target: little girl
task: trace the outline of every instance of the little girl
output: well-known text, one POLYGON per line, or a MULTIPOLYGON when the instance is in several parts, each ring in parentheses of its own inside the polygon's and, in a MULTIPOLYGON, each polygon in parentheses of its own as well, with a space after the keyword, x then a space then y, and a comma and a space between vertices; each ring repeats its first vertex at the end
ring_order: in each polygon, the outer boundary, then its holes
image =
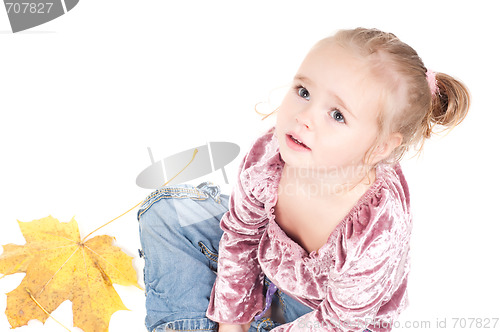
POLYGON ((310 51, 298 69, 291 88, 278 109, 275 127, 257 139, 241 163, 236 185, 230 197, 220 193, 218 186, 205 182, 196 187, 187 184, 160 188, 145 199, 138 213, 145 266, 144 273, 147 312, 146 325, 149 331, 390 331, 398 315, 407 305, 410 236, 412 224, 408 187, 398 162, 409 148, 420 147, 424 139, 430 137, 435 124, 450 129, 463 120, 469 108, 469 95, 465 86, 450 76, 427 69, 415 51, 392 34, 373 29, 343 30, 317 43, 310 51))

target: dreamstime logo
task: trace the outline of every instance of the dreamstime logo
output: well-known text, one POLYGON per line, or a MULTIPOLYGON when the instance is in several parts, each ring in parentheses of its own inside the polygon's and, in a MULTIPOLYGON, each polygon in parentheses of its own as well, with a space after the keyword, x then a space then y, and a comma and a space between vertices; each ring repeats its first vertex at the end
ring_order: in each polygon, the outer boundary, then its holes
POLYGON ((76 6, 79 0, 4 0, 4 3, 13 33, 25 30, 45 23, 65 14, 76 6))

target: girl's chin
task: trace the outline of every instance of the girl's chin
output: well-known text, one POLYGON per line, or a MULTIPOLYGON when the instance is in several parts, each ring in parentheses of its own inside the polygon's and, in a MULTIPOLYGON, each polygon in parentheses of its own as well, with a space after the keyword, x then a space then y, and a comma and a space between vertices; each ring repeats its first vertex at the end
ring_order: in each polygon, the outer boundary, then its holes
POLYGON ((302 158, 297 158, 296 156, 292 156, 286 153, 282 153, 280 158, 284 161, 286 166, 291 168, 314 169, 319 167, 310 161, 306 160, 302 158))

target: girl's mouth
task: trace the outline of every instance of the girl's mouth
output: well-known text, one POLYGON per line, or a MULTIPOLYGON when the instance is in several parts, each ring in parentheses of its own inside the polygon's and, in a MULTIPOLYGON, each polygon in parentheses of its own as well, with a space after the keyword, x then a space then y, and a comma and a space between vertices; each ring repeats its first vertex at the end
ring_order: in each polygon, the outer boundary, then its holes
POLYGON ((290 134, 287 134, 286 137, 286 142, 288 146, 292 149, 296 151, 310 151, 311 149, 301 141, 290 134))

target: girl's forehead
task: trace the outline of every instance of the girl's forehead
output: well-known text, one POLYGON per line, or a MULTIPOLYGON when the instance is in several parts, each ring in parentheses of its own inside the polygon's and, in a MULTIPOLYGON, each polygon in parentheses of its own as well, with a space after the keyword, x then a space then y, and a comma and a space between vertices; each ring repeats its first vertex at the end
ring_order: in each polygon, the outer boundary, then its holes
POLYGON ((303 61, 297 72, 297 76, 309 78, 311 80, 331 84, 340 88, 339 83, 351 83, 356 85, 360 88, 367 82, 373 83, 376 77, 371 67, 374 64, 368 59, 356 54, 353 51, 334 43, 324 45, 318 45, 312 48, 303 61))
POLYGON ((395 70, 389 54, 380 51, 367 54, 363 54, 355 49, 330 39, 330 41, 316 44, 305 57, 303 64, 298 70, 307 70, 311 72, 315 70, 321 76, 334 75, 330 78, 335 79, 335 75, 350 76, 348 77, 358 81, 359 87, 367 84, 376 89, 384 89, 386 94, 391 91, 395 93, 403 91, 407 81, 395 70))
POLYGON ((383 60, 377 55, 373 56, 364 56, 347 47, 332 42, 315 45, 306 56, 302 64, 297 71, 296 77, 304 77, 316 87, 328 93, 342 99, 345 103, 351 106, 353 112, 363 113, 368 109, 376 108, 378 112, 383 106, 387 100, 388 95, 394 89, 389 88, 392 84, 394 79, 391 75, 380 73, 380 69, 384 67, 383 60))
POLYGON ((304 59, 302 65, 299 69, 305 69, 319 67, 324 71, 351 71, 362 72, 366 75, 369 70, 370 60, 357 54, 351 50, 335 43, 331 43, 329 44, 319 44, 314 46, 309 52, 304 59))

